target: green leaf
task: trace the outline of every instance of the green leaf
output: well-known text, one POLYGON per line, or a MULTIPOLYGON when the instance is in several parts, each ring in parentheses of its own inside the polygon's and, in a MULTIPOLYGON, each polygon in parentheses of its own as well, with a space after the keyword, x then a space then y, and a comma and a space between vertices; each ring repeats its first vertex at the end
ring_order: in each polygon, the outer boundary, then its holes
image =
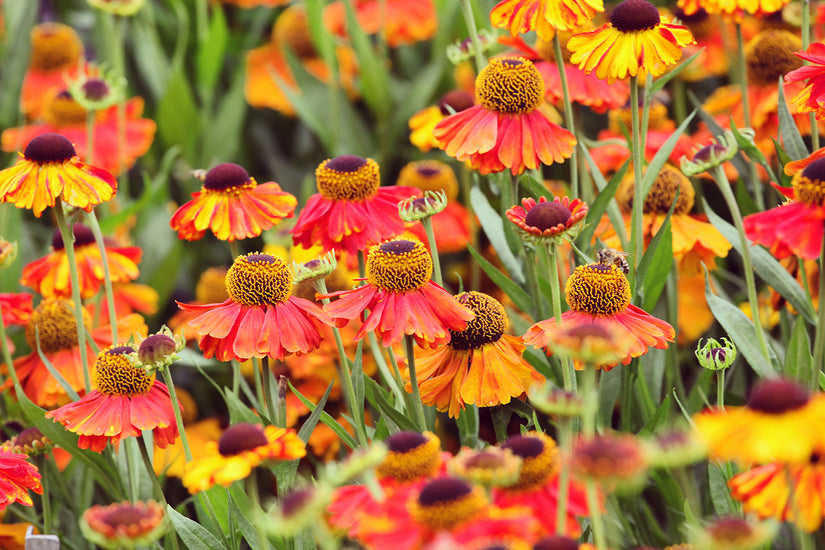
POLYGON ((363 340, 360 340, 357 345, 355 359, 352 363, 352 368, 350 373, 353 385, 353 389, 355 396, 355 406, 358 410, 350 412, 355 416, 353 420, 363 426, 365 425, 364 411, 365 389, 365 376, 363 370, 363 340))
POLYGON ((623 249, 627 250, 628 244, 624 221, 617 204, 613 199, 617 190, 629 167, 631 160, 627 159, 617 173, 612 176, 611 181, 607 182, 586 147, 581 147, 582 152, 589 167, 593 178, 599 190, 599 194, 589 208, 585 221, 586 226, 577 240, 584 246, 589 246, 602 215, 607 211, 609 218, 619 237, 623 249))
MULTIPOLYGON (((765 249, 759 246, 751 245, 749 248, 754 271, 765 281, 781 295, 811 324, 816 324, 816 314, 810 299, 807 294, 799 284, 777 260, 765 249)), ((715 213, 703 198, 703 208, 711 224, 719 230, 723 237, 731 243, 734 249, 741 254, 741 243, 737 230, 715 213)))
POLYGON ((199 154, 200 166, 211 166, 222 160, 236 157, 241 147, 241 136, 243 136, 243 127, 249 107, 244 95, 244 88, 246 75, 244 69, 240 69, 236 72, 231 86, 221 97, 215 113, 209 117, 210 130, 203 137, 203 145, 199 154))
MULTIPOLYGON (((358 447, 357 443, 347 431, 332 417, 324 411, 322 411, 320 418, 322 422, 332 429, 345 445, 354 450, 358 447)), ((301 402, 313 412, 318 407, 305 397, 293 386, 291 382, 288 382, 289 386, 301 402)))
POLYGON ((243 403, 237 395, 233 393, 231 388, 228 387, 224 389, 224 399, 226 403, 230 417, 230 423, 235 424, 241 422, 256 424, 262 422, 260 418, 250 407, 243 403))
POLYGON ((645 92, 648 97, 652 97, 666 85, 669 81, 675 77, 691 64, 706 48, 701 49, 685 60, 676 67, 654 81, 652 86, 645 92))
POLYGON ((388 399, 390 394, 371 378, 365 377, 365 381, 366 397, 370 404, 377 409, 391 421, 401 429, 405 430, 418 431, 415 423, 406 416, 391 405, 388 399))
POLYGON ((362 94, 365 101, 371 110, 381 119, 386 118, 391 112, 390 96, 390 88, 386 60, 375 53, 371 40, 364 32, 358 22, 351 2, 347 1, 345 3, 347 32, 356 54, 360 71, 362 94))
POLYGON ((772 348, 768 344, 768 351, 770 355, 770 361, 763 356, 758 343, 758 338, 754 324, 739 308, 720 298, 711 289, 709 276, 705 267, 705 297, 714 316, 735 343, 737 348, 757 374, 764 378, 774 378, 778 375, 772 364, 778 364, 778 360, 772 348))
POLYGON ((500 271, 491 263, 482 256, 473 246, 468 244, 468 249, 473 257, 483 270, 493 281, 513 302, 522 312, 529 312, 532 308, 532 299, 524 289, 500 271))
POLYGON ((165 93, 158 106, 158 111, 156 119, 158 123, 158 134, 164 146, 169 147, 176 145, 180 146, 186 159, 191 161, 194 156, 198 137, 200 133, 200 117, 190 88, 186 76, 179 70, 171 79, 165 93))
MULTIPOLYGON (((134 61, 140 74, 140 82, 146 85, 152 97, 156 100, 162 96, 167 87, 173 71, 169 55, 163 46, 154 21, 147 9, 142 9, 136 17, 130 19, 130 30, 132 37, 130 44, 134 50, 131 57, 134 61)), ((181 9, 176 9, 177 24, 180 28, 181 34, 185 39, 187 21, 182 21, 180 17, 186 18, 186 10, 181 5, 181 9)))
POLYGON ((785 150, 792 160, 798 160, 808 156, 809 153, 799 130, 788 107, 784 92, 784 83, 780 77, 778 88, 778 105, 779 127, 779 134, 785 149, 785 150))
POLYGON ((796 318, 791 331, 791 335, 785 352, 784 375, 790 378, 805 382, 807 384, 811 378, 811 371, 813 364, 813 358, 810 351, 811 350, 809 337, 805 321, 801 318, 796 318))
POLYGON ((668 414, 670 407, 670 395, 665 395, 665 397, 661 404, 659 405, 654 414, 641 430, 638 435, 644 437, 648 437, 653 435, 659 427, 667 422, 668 414))
POLYGON ((183 515, 167 504, 167 515, 170 519, 176 532, 177 532, 187 548, 198 548, 210 550, 224 550, 224 547, 218 539, 209 531, 205 527, 183 515))
POLYGON ((649 244, 640 262, 636 273, 637 281, 642 280, 642 286, 637 283, 636 288, 643 288, 643 308, 649 311, 653 309, 663 289, 673 265, 671 219, 678 197, 678 192, 663 223, 649 244))
POLYGON ((201 90, 210 90, 214 88, 225 58, 225 52, 228 39, 228 30, 223 9, 217 7, 211 10, 211 17, 206 35, 203 40, 198 46, 196 56, 196 65, 199 84, 201 90))
POLYGON ((661 169, 667 161, 671 153, 677 144, 679 139, 684 133, 696 114, 695 109, 679 126, 668 138, 662 146, 656 153, 648 165, 642 177, 641 190, 641 198, 633 199, 639 201, 643 201, 647 196, 655 181, 661 169))
POLYGON ((727 481, 724 473, 719 465, 713 462, 708 462, 708 478, 711 500, 714 509, 717 515, 722 516, 730 514, 731 510, 731 500, 730 493, 727 486, 727 481))
POLYGON ((257 516, 262 516, 259 505, 251 501, 238 484, 232 484, 228 490, 229 495, 228 504, 228 508, 235 518, 242 535, 252 550, 268 550, 274 547, 264 539, 263 544, 261 543, 258 530, 255 524, 260 522, 262 518, 257 516), (251 519, 247 516, 247 512, 257 512, 256 516, 251 519))
POLYGON ((320 418, 334 384, 333 380, 328 386, 324 394, 317 404, 315 408, 303 424, 298 432, 298 436, 306 443, 308 442, 311 435, 320 418))
POLYGON ((526 280, 519 262, 512 252, 507 242, 503 227, 503 221, 501 217, 489 203, 486 195, 475 185, 470 192, 470 201, 474 211, 485 233, 489 239, 500 259, 510 275, 519 285, 526 285, 526 280))

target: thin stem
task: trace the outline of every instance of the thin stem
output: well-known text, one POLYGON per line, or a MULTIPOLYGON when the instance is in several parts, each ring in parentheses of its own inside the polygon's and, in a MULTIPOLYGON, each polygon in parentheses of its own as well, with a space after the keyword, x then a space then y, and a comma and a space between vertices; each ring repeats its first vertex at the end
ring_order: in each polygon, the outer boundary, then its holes
POLYGON ((560 416, 558 420, 558 435, 561 459, 560 464, 558 492, 559 496, 557 505, 556 532, 557 535, 567 535, 567 507, 569 496, 570 475, 568 465, 568 459, 571 453, 572 437, 572 424, 570 419, 564 416, 560 416))
POLYGON ((725 172, 721 166, 714 166, 711 171, 726 202, 740 238, 743 265, 749 302, 761 352, 767 361, 771 362, 767 343, 761 321, 754 277, 754 272, 750 252, 750 244, 745 233, 742 217, 725 172))
MULTIPOLYGON (((560 254, 559 245, 555 244, 548 245, 548 270, 550 274, 553 287, 553 313, 557 324, 562 324, 562 311, 561 300, 562 290, 559 272, 560 270, 560 254), (552 262, 549 260, 552 256, 552 262)), ((575 392, 577 388, 574 366, 572 360, 568 357, 562 357, 561 361, 562 365, 563 383, 565 391, 570 392, 575 392)))
POLYGON ((94 134, 95 118, 96 111, 92 109, 87 110, 86 125, 87 149, 85 162, 90 165, 94 165, 94 134))
MULTIPOLYGON (((819 388, 820 373, 821 367, 825 358, 825 305, 820 303, 818 309, 818 313, 813 352, 814 359, 810 384, 810 388, 815 391, 819 388)), ((819 277, 818 288, 819 296, 825 296, 825 238, 823 238, 820 251, 819 264, 819 277)))
POLYGON ((582 387, 581 395, 584 403, 584 407, 582 425, 582 432, 584 437, 590 438, 594 436, 595 431, 597 408, 598 402, 596 388, 596 369, 594 365, 587 364, 583 372, 582 387))
POLYGON ((41 480, 42 492, 42 496, 41 500, 42 504, 43 526, 43 534, 49 534, 52 532, 52 521, 53 517, 51 509, 50 480, 50 476, 46 474, 45 469, 47 466, 47 461, 44 456, 40 456, 33 459, 38 469, 42 476, 41 480))
POLYGON ((482 53, 482 48, 473 12, 472 0, 460 0, 462 11, 468 30, 474 51, 474 55, 478 74, 486 67, 487 63, 482 53))
POLYGON ((601 515, 597 489, 595 482, 589 479, 586 483, 586 491, 587 501, 591 522, 591 526, 595 544, 597 550, 606 550, 607 548, 603 523, 601 515))
MULTIPOLYGON (((810 44, 811 27, 810 22, 811 17, 810 8, 810 0, 802 0, 802 50, 807 50, 810 44)), ((811 130, 812 147, 814 151, 819 150, 819 132, 818 125, 814 111, 809 114, 809 119, 811 130)), ((804 64, 809 66, 809 62, 805 61, 804 64)))
POLYGON ((57 197, 54 210, 58 227, 62 238, 70 272, 71 287, 78 337, 79 351, 84 378, 85 392, 89 392, 91 388, 86 341, 86 330, 83 315, 83 304, 81 299, 78 272, 74 249, 74 237, 72 229, 68 226, 63 208, 63 202, 61 197, 57 197))
MULTIPOLYGON (((272 390, 272 374, 268 360, 268 356, 264 356, 261 360, 259 364, 260 365, 265 405, 267 412, 271 421, 275 425, 282 428, 286 427, 285 423, 285 419, 279 418, 278 412, 275 405, 275 399, 272 390)), ((258 363, 257 359, 255 362, 258 363)))
POLYGON ((404 335, 404 342, 413 397, 413 404, 415 421, 420 431, 426 431, 427 428, 424 413, 423 404, 421 400, 416 371, 414 355, 414 343, 412 335, 404 335))
POLYGON ((643 166, 641 143, 638 96, 638 81, 636 76, 630 77, 631 136, 631 145, 634 176, 634 197, 632 211, 631 241, 634 255, 633 261, 629 262, 630 266, 630 279, 634 292, 639 283, 636 279, 636 270, 643 254, 643 241, 642 228, 644 199, 642 191, 642 174, 643 166))
POLYGON ((725 409, 724 403, 725 387, 725 369, 720 369, 716 371, 717 383, 717 407, 723 410, 725 409))
POLYGON ((431 217, 428 217, 421 220, 423 226, 427 235, 430 252, 433 263, 433 278, 434 282, 443 287, 443 281, 439 256, 436 239, 432 224, 431 217))
MULTIPOLYGON (((745 127, 752 127, 752 122, 748 92, 747 66, 744 48, 744 42, 741 23, 737 21, 735 24, 737 39, 738 62, 744 122, 745 127)), ((755 163, 749 162, 749 178, 753 185, 753 192, 759 211, 764 210, 765 207, 761 181, 758 175, 755 163)))
POLYGON ((92 212, 86 214, 86 218, 93 233, 96 241, 101 258, 104 274, 104 287, 107 303, 107 307, 113 343, 117 345, 118 339, 117 316, 115 306, 110 268, 108 262, 105 244, 98 220, 93 210, 92 212))
MULTIPOLYGON (((559 75, 562 90, 565 122, 565 126, 569 131, 575 135, 576 130, 575 126, 574 115, 570 98, 563 55, 559 38, 559 34, 555 33, 553 39, 554 55, 559 75)), ((578 148, 574 146, 570 160, 570 170, 571 196, 575 198, 579 196, 580 192, 579 188, 578 165, 578 148)))

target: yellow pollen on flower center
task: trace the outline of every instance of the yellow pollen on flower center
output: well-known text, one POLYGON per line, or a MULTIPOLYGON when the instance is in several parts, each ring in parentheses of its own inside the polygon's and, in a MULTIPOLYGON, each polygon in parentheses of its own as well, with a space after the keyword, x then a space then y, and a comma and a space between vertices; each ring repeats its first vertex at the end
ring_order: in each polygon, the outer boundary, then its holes
POLYGON ((227 293, 232 300, 238 303, 246 305, 263 305, 281 303, 290 298, 293 281, 293 275, 291 270, 282 259, 264 254, 253 253, 237 257, 227 272, 225 282, 227 293))
POLYGON ((44 114, 45 119, 49 124, 59 128, 69 126, 76 126, 85 124, 87 117, 87 112, 78 102, 74 100, 68 92, 62 92, 56 96, 49 102, 44 114))
MULTIPOLYGON (((30 319, 25 328, 25 337, 27 342, 32 350, 37 350, 36 334, 39 340, 41 350, 45 353, 52 353, 62 350, 70 349, 78 345, 77 326, 73 305, 71 301, 60 299, 42 301, 38 307, 33 311, 30 319)), ((88 325, 88 314, 83 311, 84 325, 88 325)))
MULTIPOLYGON (((688 214, 693 207, 695 198, 695 193, 692 183, 679 169, 669 165, 664 165, 656 177, 652 186, 645 200, 643 210, 644 214, 666 214, 676 198, 673 214, 677 215, 688 214)), ((617 199, 623 212, 631 213, 634 200, 634 185, 627 185, 621 192, 617 193, 617 199)))
POLYGON ((467 483, 456 478, 442 477, 434 480, 425 485, 415 499, 411 501, 408 507, 413 520, 434 530, 449 530, 470 520, 480 512, 488 504, 483 492, 480 488, 474 488, 467 483))
POLYGON ((79 60, 82 50, 82 43, 74 30, 66 25, 55 23, 44 23, 34 27, 31 32, 31 51, 30 66, 34 69, 42 71, 53 71, 68 68, 79 60))
POLYGON ((440 463, 440 440, 430 432, 421 433, 410 431, 403 431, 388 437, 385 443, 388 447, 388 452, 382 463, 377 467, 376 471, 380 476, 392 478, 401 482, 408 482, 434 474, 440 463))
POLYGON ((131 396, 148 392, 155 378, 153 374, 149 375, 144 368, 133 365, 126 355, 135 351, 129 346, 120 346, 103 351, 99 353, 94 365, 94 379, 97 389, 103 394, 131 396))
POLYGON ((467 327, 464 331, 450 331, 451 339, 448 345, 454 349, 464 350, 477 349, 486 344, 498 341, 510 325, 504 307, 496 300, 490 296, 476 291, 469 291, 455 296, 456 300, 475 314, 474 318, 468 322, 467 327))
POLYGON ((630 285, 624 273, 614 265, 605 265, 596 263, 577 267, 572 275, 568 278, 565 289, 567 303, 574 310, 598 316, 606 316, 618 313, 626 309, 630 302, 630 285))
POLYGON ((508 449, 522 460, 518 481, 513 485, 509 486, 507 490, 529 490, 540 486, 556 475, 560 467, 559 450, 553 439, 548 436, 537 433, 513 436, 501 445, 503 449, 508 449))
POLYGON ((332 200, 344 200, 357 201, 371 197, 377 190, 380 185, 380 176, 379 165, 372 159, 366 159, 351 155, 345 155, 326 160, 321 163, 316 170, 316 182, 319 193, 325 198, 332 200))
POLYGON ((795 197, 798 201, 811 206, 821 206, 825 205, 825 159, 820 159, 809 164, 806 168, 795 175, 792 181, 795 197))
POLYGON ((490 60, 489 64, 481 71, 476 80, 476 93, 480 104, 488 110, 503 113, 528 113, 534 111, 542 102, 545 91, 543 80, 540 74, 531 61, 515 56, 507 56, 490 60))
POLYGON ((366 266, 366 273, 367 279, 370 284, 382 289, 395 292, 406 292, 421 288, 430 279, 433 267, 432 259, 424 244, 416 240, 396 239, 374 245, 370 248, 366 266))

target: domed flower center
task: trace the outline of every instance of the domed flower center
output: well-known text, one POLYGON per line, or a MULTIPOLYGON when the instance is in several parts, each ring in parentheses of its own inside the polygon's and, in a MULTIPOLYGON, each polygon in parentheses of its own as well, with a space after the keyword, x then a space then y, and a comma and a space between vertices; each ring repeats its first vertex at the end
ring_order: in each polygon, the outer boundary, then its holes
POLYGON ((515 455, 523 459, 517 483, 511 486, 511 490, 522 490, 531 489, 542 485, 558 472, 559 466, 559 456, 558 449, 551 437, 535 432, 528 435, 520 435, 511 437, 500 446, 504 449, 508 449, 515 455))
POLYGON ((440 441, 435 435, 428 432, 424 434, 411 431, 403 431, 389 437, 385 441, 389 451, 383 462, 377 467, 377 472, 380 476, 392 478, 402 482, 407 482, 430 475, 437 469, 440 463, 440 441))
MULTIPOLYGON (((44 353, 48 354, 78 346, 77 325, 73 305, 70 301, 61 299, 43 300, 33 312, 25 328, 25 338, 31 349, 36 350, 36 334, 39 339, 41 349, 44 353)), ((84 324, 88 326, 88 314, 84 311, 84 324)))
POLYGON ((475 516, 487 505, 487 501, 480 489, 475 490, 466 482, 457 478, 443 477, 431 481, 423 487, 418 496, 409 506, 412 517, 417 523, 425 525, 433 530, 449 530, 470 520, 475 516))
POLYGON ((825 205, 825 158, 814 161, 794 177, 792 183, 795 197, 798 201, 811 206, 821 206, 825 205))
POLYGON ((74 30, 65 25, 54 23, 47 23, 35 26, 31 33, 31 49, 30 68, 41 71, 53 71, 68 68, 78 62, 82 49, 82 43, 74 30))
MULTIPOLYGON (((666 214, 676 198, 673 215, 688 214, 694 205, 695 192, 690 180, 679 170, 669 165, 665 165, 656 177, 644 203, 643 212, 647 214, 666 214)), ((631 212, 634 196, 634 189, 631 185, 627 191, 626 199, 621 206, 625 212, 631 212)))
POLYGON ((758 384, 753 390, 747 404, 749 409, 772 415, 778 415, 804 407, 809 402, 809 393, 804 387, 794 382, 786 380, 769 380, 758 384))
POLYGON ((575 472, 583 478, 595 480, 612 489, 618 485, 630 483, 647 469, 647 461, 642 448, 633 435, 628 434, 622 435, 614 435, 606 434, 588 439, 580 439, 575 446, 571 464, 575 472))
POLYGON ((488 110, 503 113, 529 113, 536 109, 542 102, 545 91, 543 81, 539 72, 529 60, 514 56, 492 59, 479 75, 476 80, 476 93, 480 103, 488 110))
POLYGON ((302 59, 309 59, 319 57, 311 36, 307 14, 304 8, 294 5, 285 9, 276 20, 273 31, 273 38, 278 46, 289 48, 298 57, 302 59))
MULTIPOLYGON (((73 224, 72 229, 75 241, 74 244, 74 248, 95 244, 95 238, 91 229, 85 225, 79 224, 73 224)), ((54 231, 52 238, 52 246, 55 251, 65 250, 64 243, 60 231, 54 231)))
POLYGON ((243 188, 252 184, 252 179, 244 168, 236 164, 230 163, 224 163, 216 166, 207 172, 204 182, 203 187, 209 191, 222 192, 236 192, 243 188))
POLYGON ((459 185, 454 172, 450 166, 440 161, 432 160, 410 162, 402 168, 397 181, 397 185, 414 187, 423 191, 444 192, 449 202, 457 199, 459 185))
POLYGON ((35 427, 31 427, 24 430, 15 437, 15 445, 25 447, 30 447, 42 443, 45 438, 41 431, 35 427))
POLYGON ((119 346, 99 353, 94 365, 95 384, 100 392, 105 394, 129 396, 147 393, 151 387, 155 377, 147 373, 146 369, 133 365, 127 356, 135 350, 130 346, 119 346))
POLYGON ((560 535, 550 535, 549 537, 545 537, 537 542, 533 547, 533 550, 579 550, 579 541, 560 535))
POLYGON ((646 0, 626 0, 614 8, 610 16, 610 22, 614 28, 624 33, 630 33, 652 29, 660 23, 660 15, 656 7, 646 0))
POLYGON ((224 301, 228 298, 225 282, 227 268, 223 267, 212 267, 203 272, 199 278, 195 288, 195 300, 199 303, 205 304, 208 303, 220 303, 224 301))
POLYGON ((248 423, 238 423, 227 429, 221 436, 218 443, 218 451, 223 456, 233 456, 241 453, 267 444, 268 442, 263 429, 259 426, 248 423))
POLYGON ((451 90, 443 95, 440 99, 438 104, 442 115, 449 116, 453 112, 457 113, 467 109, 474 105, 474 97, 468 92, 461 90, 451 90))
POLYGON ((466 460, 466 468, 493 470, 506 466, 506 459, 499 454, 487 451, 483 451, 466 460))
POLYGON ((86 109, 79 104, 69 93, 64 91, 58 94, 49 102, 44 114, 46 121, 53 126, 59 128, 78 126, 85 124, 87 117, 86 109))
POLYGON ((332 200, 347 200, 356 201, 365 199, 373 195, 380 185, 380 174, 378 164, 373 160, 351 155, 344 155, 322 162, 316 170, 316 181, 318 190, 323 197, 332 200))
POLYGON ((110 87, 104 80, 93 78, 84 83, 81 88, 87 100, 95 102, 105 99, 110 94, 110 87))
POLYGON ((630 285, 624 273, 614 265, 591 264, 577 267, 572 275, 568 278, 565 289, 567 303, 574 310, 598 316, 606 316, 615 314, 626 309, 630 302, 630 285))
POLYGON ((422 242, 400 239, 387 241, 374 245, 370 248, 366 266, 366 274, 369 283, 381 289, 396 292, 405 292, 415 290, 422 287, 430 278, 433 267, 432 258, 422 242))
POLYGON ((727 517, 718 520, 707 528, 708 534, 716 541, 720 543, 724 542, 729 544, 734 542, 734 544, 752 540, 753 534, 753 528, 745 519, 736 517, 727 517))
POLYGON ((474 313, 475 317, 467 323, 467 328, 461 332, 450 331, 451 337, 449 344, 453 349, 464 350, 477 349, 486 344, 498 341, 510 325, 504 307, 496 300, 490 296, 476 291, 460 293, 454 298, 460 303, 474 313))
POLYGON ((559 225, 564 226, 571 217, 570 209, 555 201, 551 202, 546 202, 540 202, 526 213, 525 222, 528 226, 534 227, 542 231, 554 228, 559 225))
POLYGON ((235 302, 246 305, 261 305, 282 303, 290 297, 293 281, 293 272, 282 259, 270 255, 253 253, 237 257, 227 273, 225 281, 227 294, 235 302))
POLYGON ((745 53, 748 76, 748 82, 760 86, 776 86, 779 78, 803 65, 803 60, 794 54, 803 49, 801 39, 789 31, 780 29, 770 29, 760 33, 749 42, 745 53))
POLYGON ((24 158, 40 165, 51 163, 62 163, 74 158, 77 154, 71 142, 65 137, 59 134, 51 133, 46 133, 38 136, 31 140, 24 150, 24 158))
POLYGON ((121 528, 128 528, 129 526, 138 525, 151 518, 153 514, 147 509, 128 504, 123 504, 106 513, 102 514, 101 521, 114 529, 121 528))

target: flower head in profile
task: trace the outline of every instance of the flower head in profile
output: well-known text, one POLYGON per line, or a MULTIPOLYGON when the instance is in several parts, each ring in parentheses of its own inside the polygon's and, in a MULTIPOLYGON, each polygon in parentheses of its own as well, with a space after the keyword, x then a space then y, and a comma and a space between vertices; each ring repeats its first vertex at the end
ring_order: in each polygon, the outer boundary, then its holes
POLYGON ((222 435, 219 441, 207 443, 204 456, 186 464, 182 483, 193 494, 210 488, 215 485, 228 486, 234 481, 246 478, 251 472, 253 468, 265 462, 276 461, 288 461, 302 458, 307 453, 303 442, 294 431, 272 426, 263 427, 259 425, 244 423, 238 423, 227 429, 222 435))
POLYGON ((99 546, 109 549, 132 549, 150 546, 165 533, 168 527, 168 522, 163 505, 151 500, 146 502, 140 501, 132 502, 126 501, 103 506, 97 505, 85 511, 80 522, 81 531, 88 540, 99 546))
POLYGON ((29 494, 30 490, 42 495, 41 475, 36 466, 27 461, 28 455, 22 454, 0 451, 0 486, 2 490, 0 494, 0 512, 10 504, 17 503, 27 506, 32 506, 33 502, 29 494))
MULTIPOLYGON (((563 313, 560 324, 554 317, 534 324, 523 337, 526 344, 544 348, 552 355, 552 350, 549 344, 557 338, 556 334, 567 323, 583 323, 591 325, 589 330, 594 331, 605 325, 605 335, 617 330, 627 347, 627 353, 620 361, 627 365, 632 358, 640 356, 647 352, 649 346, 664 349, 674 340, 675 332, 670 324, 651 315, 634 305, 630 304, 630 287, 626 276, 620 268, 612 264, 595 263, 577 267, 567 281, 565 289, 566 300, 571 309, 563 313)), ((599 365, 605 370, 609 370, 617 363, 611 362, 599 365)))
POLYGON ((544 85, 540 74, 531 61, 518 56, 507 56, 492 59, 477 77, 475 87, 478 104, 446 118, 436 125, 433 135, 447 154, 461 161, 467 161, 483 174, 511 169, 512 174, 520 174, 526 169, 534 169, 543 164, 560 163, 571 156, 576 140, 572 133, 551 122, 539 108, 544 100, 544 85))
POLYGON ((645 480, 649 464, 649 458, 643 443, 632 434, 607 432, 593 437, 580 439, 575 443, 570 462, 571 471, 577 479, 593 481, 606 492, 631 493, 639 489, 645 480))
POLYGON ((696 527, 690 529, 690 536, 691 544, 698 550, 755 550, 769 545, 776 533, 777 527, 776 522, 766 521, 757 522, 752 518, 745 518, 733 516, 727 516, 714 519, 702 528, 696 527))
POLYGON ((708 409, 694 416, 693 420, 703 441, 707 444, 711 456, 721 460, 735 460, 747 464, 764 464, 772 462, 781 462, 789 464, 800 464, 808 462, 812 455, 822 452, 825 447, 825 395, 820 393, 811 396, 805 387, 788 380, 777 379, 763 381, 754 386, 746 406, 708 409))
POLYGON ((117 182, 111 174, 101 169, 87 165, 80 161, 72 143, 62 135, 50 133, 41 135, 31 140, 15 165, 0 171, 0 202, 12 203, 18 208, 30 209, 36 217, 40 217, 45 208, 55 206, 58 197, 67 204, 90 212, 95 205, 111 200, 117 189, 117 182))
POLYGON ((825 119, 825 43, 819 42, 813 42, 806 51, 796 53, 796 55, 811 64, 796 69, 785 75, 785 82, 792 82, 807 81, 804 87, 791 101, 797 112, 814 112, 817 119, 821 120, 825 119))
POLYGON ((31 31, 31 52, 28 69, 25 74, 20 95, 21 110, 30 121, 41 118, 44 105, 55 95, 65 87, 65 78, 74 78, 82 68, 83 43, 75 30, 64 24, 53 22, 46 22, 34 26, 31 31))
POLYGON ((215 357, 221 361, 237 360, 244 361, 253 357, 268 357, 281 360, 287 355, 306 353, 318 348, 323 338, 320 332, 321 326, 332 323, 328 316, 314 302, 292 295, 293 272, 280 257, 257 253, 251 253, 237 257, 226 274, 225 283, 229 298, 221 303, 201 304, 178 304, 182 310, 201 313, 188 323, 200 337, 199 344, 206 358, 215 357))
POLYGON ((432 259, 424 244, 417 240, 393 239, 371 246, 366 263, 366 284, 355 289, 331 293, 323 297, 338 299, 324 306, 324 311, 334 319, 339 326, 344 326, 349 321, 370 311, 354 339, 359 340, 372 330, 386 347, 402 340, 406 334, 413 336, 420 347, 428 347, 450 341, 452 331, 463 331, 474 315, 470 310, 456 301, 442 288, 430 280, 433 268, 432 259))
MULTIPOLYGON (((355 0, 352 5, 358 25, 368 34, 380 34, 389 47, 396 47, 429 39, 435 34, 438 20, 433 0, 355 0)), ((327 5, 324 14, 324 24, 329 31, 340 36, 347 36, 346 3, 342 0, 337 0, 327 5)))
POLYGON ((450 339, 446 344, 432 349, 418 350, 416 354, 418 381, 422 402, 427 405, 432 405, 455 419, 467 404, 487 407, 509 403, 512 398, 520 396, 534 384, 543 381, 543 377, 528 363, 522 358, 524 346, 520 338, 506 334, 510 323, 502 305, 489 295, 471 290, 457 295, 454 300, 470 311, 474 316, 463 330, 450 330, 450 339))
POLYGON ((298 200, 292 195, 282 190, 276 182, 258 184, 243 167, 232 163, 222 163, 208 171, 200 190, 192 194, 193 199, 180 207, 172 217, 170 224, 181 239, 194 240, 202 238, 208 229, 219 239, 229 241, 257 237, 264 231, 292 216, 298 200))
MULTIPOLYGON (((686 156, 681 157, 680 161, 682 173, 689 177, 697 175, 732 159, 738 151, 738 144, 733 134, 730 130, 726 130, 722 135, 717 137, 709 144, 700 148, 694 152, 692 159, 688 160, 686 156)), ((749 129, 740 129, 739 132, 753 139, 753 131, 749 129)))
POLYGON ((549 41, 553 38, 556 31, 569 31, 589 22, 596 14, 604 11, 604 6, 602 0, 502 0, 491 10, 490 19, 494 27, 507 29, 513 37, 530 31, 535 31, 541 39, 549 41))
POLYGON ((624 0, 611 11, 610 21, 595 30, 575 35, 568 41, 568 49, 573 52, 570 63, 576 64, 588 74, 595 70, 598 78, 611 82, 637 75, 643 71, 658 77, 681 58, 683 47, 696 42, 689 30, 682 26, 669 23, 653 4, 645 0, 624 0))
MULTIPOLYGON (((69 263, 60 231, 55 231, 52 238, 52 252, 43 257, 24 266, 20 281, 24 285, 29 286, 45 297, 52 298, 70 298, 72 293, 69 263)), ((81 224, 73 224, 72 229, 74 240, 73 244, 81 297, 85 299, 93 297, 103 290, 104 282, 104 262, 91 228, 81 224)), ((104 241, 106 252, 106 262, 112 283, 123 283, 135 280, 139 275, 138 265, 142 256, 141 248, 133 246, 117 246, 110 241, 104 241)))
POLYGON ((537 201, 530 197, 522 199, 522 206, 515 206, 507 210, 506 215, 508 219, 518 227, 524 239, 535 244, 542 242, 555 242, 559 244, 562 239, 574 239, 582 227, 579 223, 584 219, 588 211, 587 204, 578 199, 571 200, 567 197, 556 197, 550 202, 543 196, 537 201))
POLYGON ((315 245, 321 245, 325 253, 333 249, 354 255, 368 246, 403 233, 405 225, 398 215, 398 202, 420 193, 415 188, 392 186, 381 188, 379 166, 374 160, 351 155, 345 155, 323 161, 316 169, 316 180, 319 193, 313 195, 301 211, 292 232, 294 243, 308 249, 315 245))
POLYGON ((791 200, 780 206, 766 211, 746 216, 743 221, 746 234, 750 239, 769 248, 776 257, 781 259, 792 255, 809 260, 818 259, 825 230, 825 158, 818 158, 793 175, 791 189, 775 186, 775 188, 791 200))
POLYGON ((128 437, 141 437, 143 430, 153 430, 156 445, 165 447, 173 443, 179 435, 173 407, 179 405, 173 404, 167 386, 156 380, 154 374, 141 365, 135 365, 131 356, 136 353, 132 346, 118 346, 102 350, 97 356, 93 370, 94 389, 78 401, 72 402, 46 414, 46 418, 50 418, 63 425, 66 429, 79 435, 78 446, 82 449, 90 449, 96 452, 102 452, 110 441, 116 448, 120 441, 128 437))

